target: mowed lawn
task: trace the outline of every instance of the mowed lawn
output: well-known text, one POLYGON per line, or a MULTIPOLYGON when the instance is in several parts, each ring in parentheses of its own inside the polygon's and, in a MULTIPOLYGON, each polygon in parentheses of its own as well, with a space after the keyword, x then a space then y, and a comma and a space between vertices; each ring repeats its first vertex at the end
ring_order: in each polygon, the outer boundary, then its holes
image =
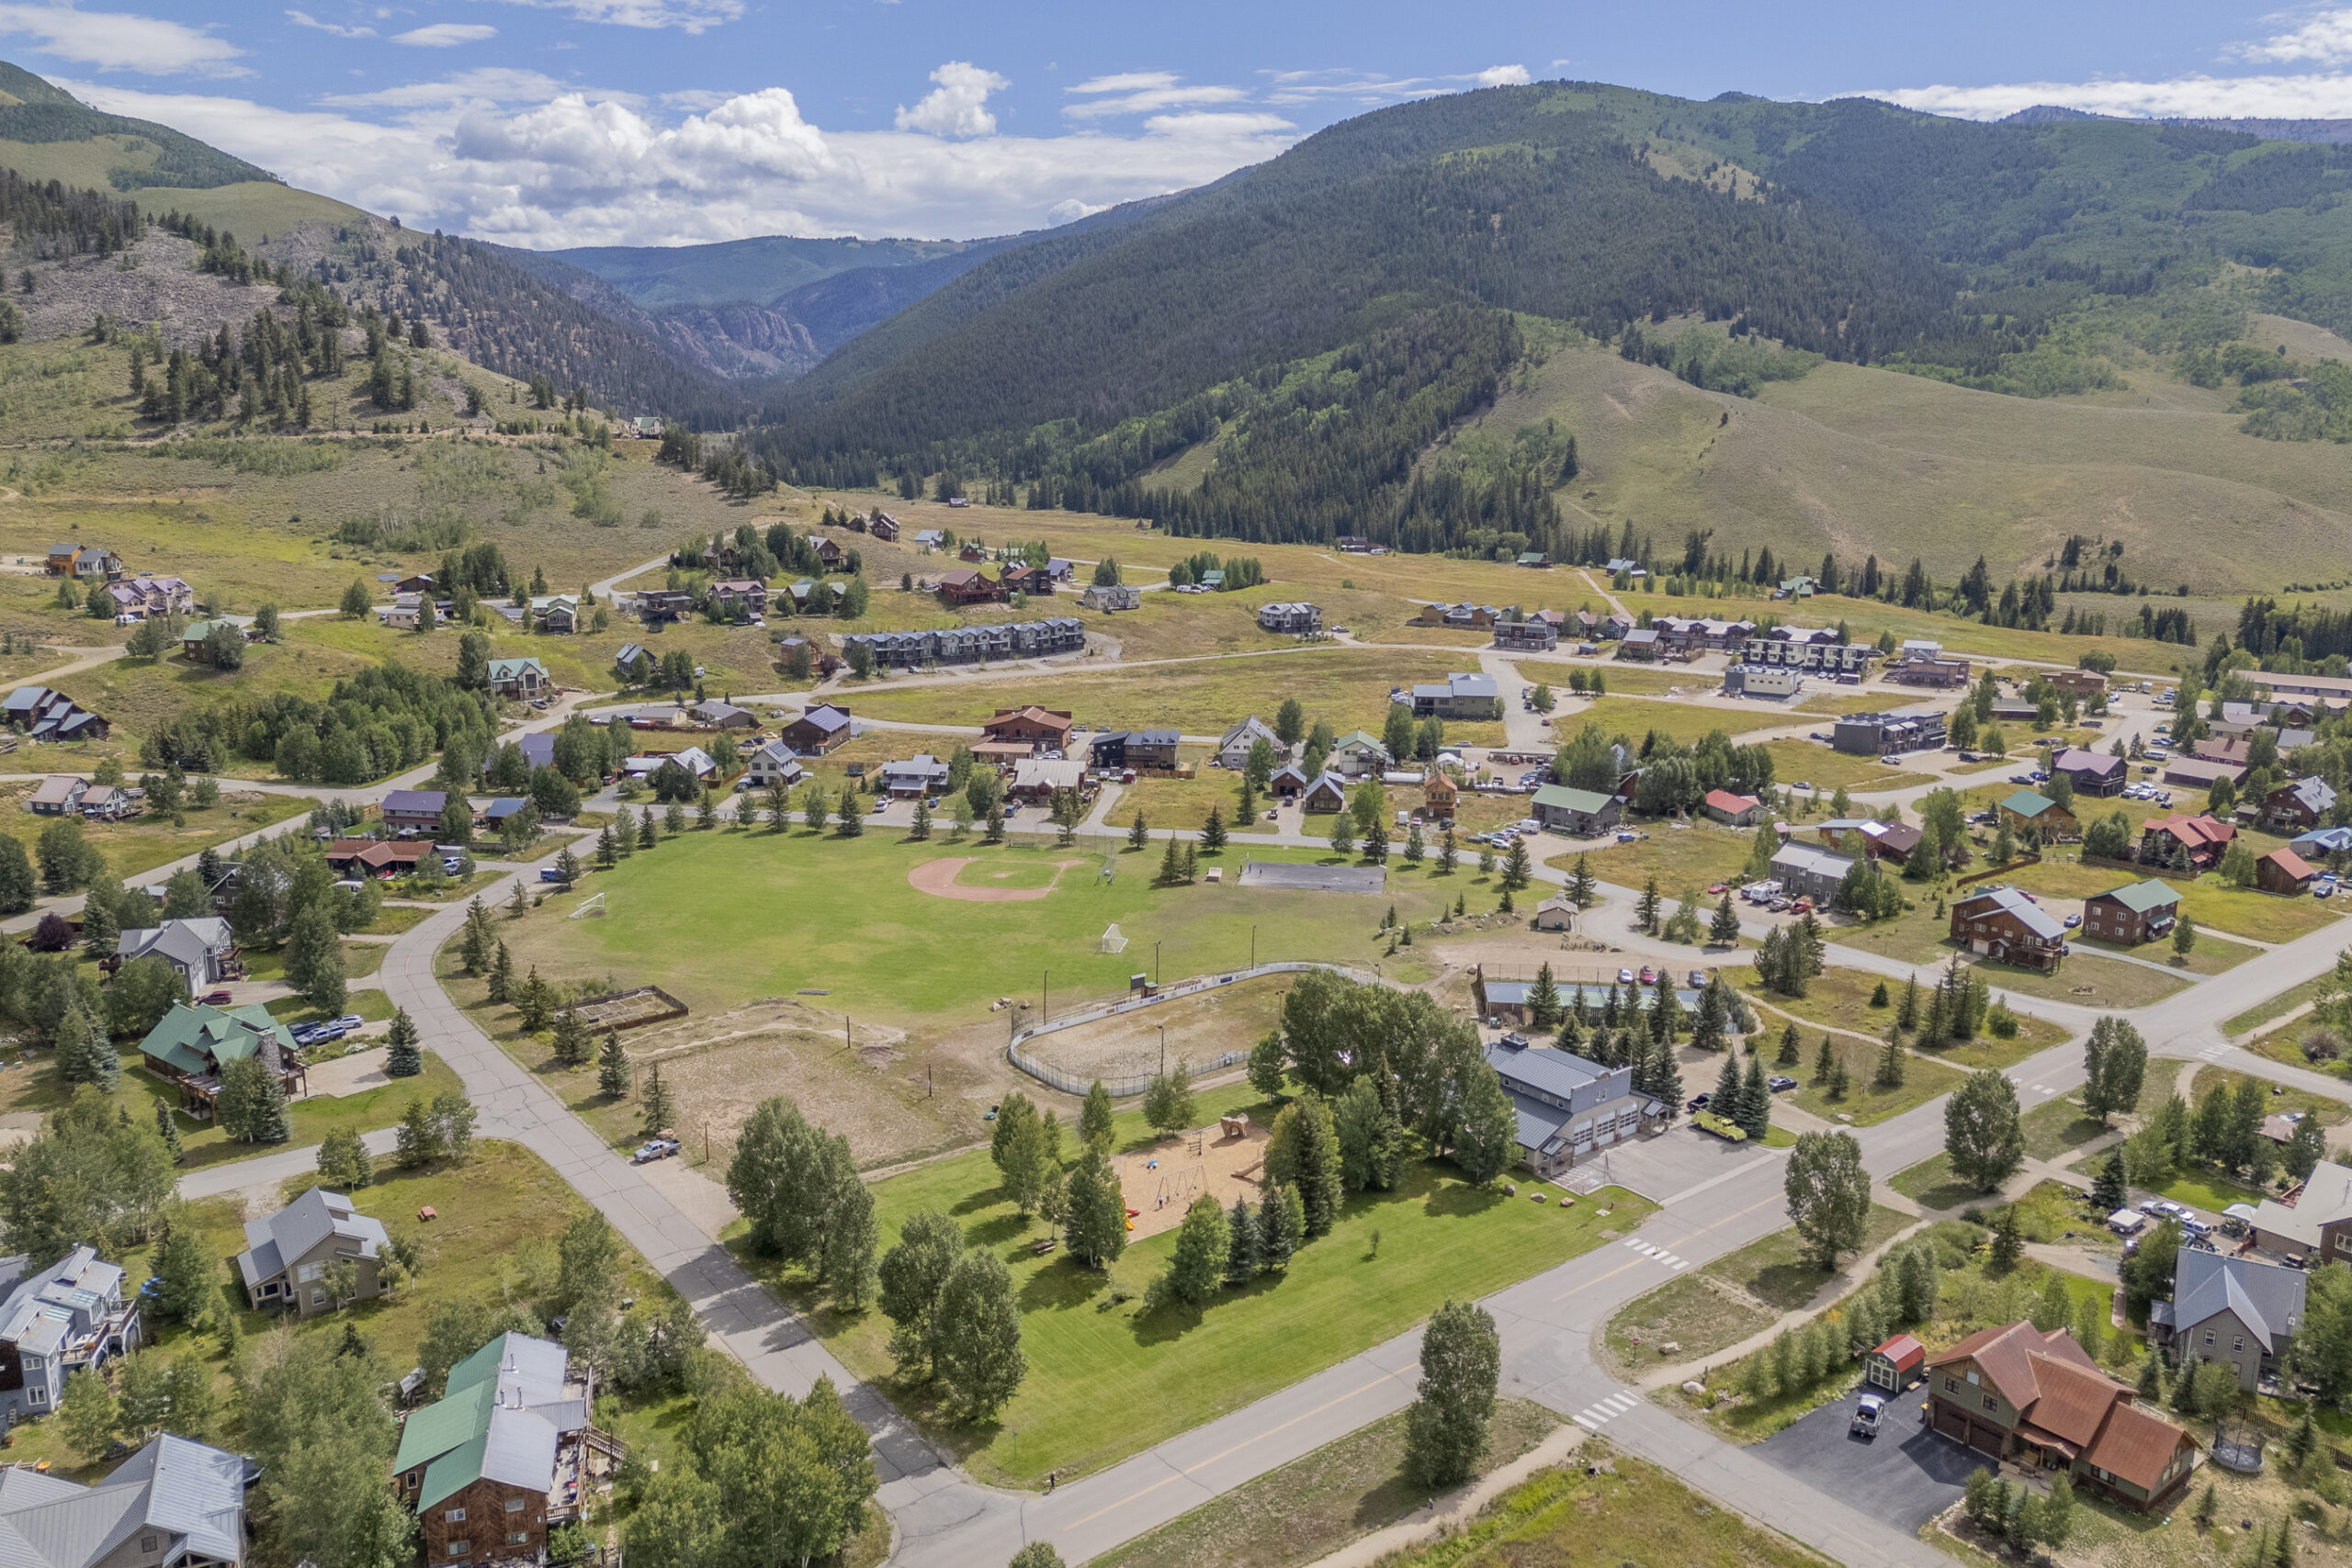
POLYGON ((1225 868, 1224 883, 1154 888, 1162 846, 1116 853, 1114 880, 1102 882, 1102 848, 1013 846, 907 842, 898 832, 872 829, 852 840, 795 828, 784 835, 736 829, 690 832, 582 880, 576 897, 552 898, 520 922, 500 924, 520 971, 560 981, 613 977, 623 987, 659 983, 700 1010, 818 987, 860 1017, 925 1018, 1008 993, 1035 994, 1047 968, 1056 1011, 1087 998, 1125 992, 1130 976, 1154 969, 1170 981, 1247 965, 1255 927, 1257 959, 1383 960, 1392 976, 1425 978, 1419 948, 1387 959, 1377 928, 1392 904, 1404 920, 1427 919, 1460 893, 1490 908, 1495 897, 1464 868, 1450 879, 1392 861, 1383 894, 1360 895, 1238 887, 1244 860, 1333 861, 1306 850, 1232 850, 1200 863, 1225 868), (919 893, 907 880, 910 869, 941 858, 971 858, 957 881, 972 888, 1036 886, 1062 861, 1076 862, 1045 898, 982 903, 919 893), (590 894, 606 896, 602 918, 567 919, 590 894), (1114 923, 1127 940, 1124 953, 1102 953, 1100 938, 1114 923))
MULTIPOLYGON (((1579 710, 1555 713, 1555 728, 1563 743, 1589 725, 1597 724, 1611 736, 1623 735, 1637 744, 1652 730, 1688 745, 1718 729, 1734 738, 1757 729, 1787 728, 1805 721, 1802 715, 1605 695, 1579 710)), ((1574 705, 1572 696, 1561 704, 1565 710, 1574 705)))
MULTIPOLYGON (((891 1324, 876 1310, 852 1320, 819 1311, 811 1322, 854 1372, 893 1386, 902 1404, 984 1482, 1034 1487, 1051 1471, 1069 1481, 1247 1404, 1410 1328, 1446 1299, 1477 1299, 1640 1226, 1653 1206, 1621 1189, 1604 1188, 1565 1210, 1467 1184, 1450 1163, 1412 1162, 1395 1193, 1352 1195, 1333 1232, 1302 1248, 1285 1273, 1221 1292, 1207 1307, 1146 1310, 1145 1291, 1167 1268, 1178 1233, 1170 1230, 1131 1247, 1106 1275, 1056 1251, 1040 1259, 1029 1244, 1048 1233, 1043 1219, 1023 1223, 1001 1194, 987 1150, 978 1149, 877 1182, 873 1189, 887 1249, 910 1213, 931 1208, 958 1219, 970 1244, 994 1249, 1011 1269, 1022 1308, 1027 1376, 1020 1391, 992 1424, 976 1428, 944 1425, 922 1387, 898 1388, 887 1348, 891 1324)), ((1200 1097, 1199 1119, 1242 1108, 1261 1124, 1276 1112, 1242 1086, 1200 1097)), ((1139 1113, 1118 1118, 1123 1150, 1151 1141, 1139 1113)))

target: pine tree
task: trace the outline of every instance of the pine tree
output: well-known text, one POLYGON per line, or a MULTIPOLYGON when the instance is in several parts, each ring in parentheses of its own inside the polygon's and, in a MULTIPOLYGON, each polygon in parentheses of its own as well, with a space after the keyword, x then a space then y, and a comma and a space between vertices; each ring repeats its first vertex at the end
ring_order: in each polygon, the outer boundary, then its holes
POLYGON ((1907 978, 1896 1016, 1897 1026, 1905 1031, 1917 1031, 1920 1026, 1919 989, 1915 974, 1907 978))
POLYGON ((388 1043, 385 1071, 390 1077, 415 1077, 423 1071, 419 1032, 413 1018, 402 1009, 397 1009, 387 1037, 388 1043))
POLYGON ((1260 1266, 1260 1230, 1258 1218, 1244 1198, 1238 1197, 1227 1217, 1229 1246, 1227 1261, 1226 1282, 1232 1286, 1246 1285, 1258 1272, 1260 1266))
POLYGON ((1891 1025, 1887 1032, 1886 1040, 1875 1077, 1876 1086, 1883 1089, 1893 1089, 1901 1088, 1905 1080, 1907 1055, 1905 1049, 1899 1026, 1891 1025))
POLYGON ((1818 1047, 1812 1075, 1814 1081, 1826 1083, 1834 1077, 1838 1067, 1838 1059, 1831 1036, 1825 1033, 1818 1047))
POLYGON ((1748 1055, 1742 1084, 1740 1103, 1736 1120, 1751 1140, 1760 1143, 1769 1132, 1771 1110, 1770 1091, 1758 1056, 1752 1053, 1748 1055))
POLYGON ((1740 921, 1730 893, 1726 891, 1720 900, 1710 925, 1709 937, 1712 945, 1726 948, 1736 948, 1739 942, 1740 921))
POLYGON ((632 1076, 629 1061, 616 1031, 608 1031, 599 1055, 599 1091, 610 1100, 626 1098, 631 1087, 632 1076))
POLYGON ((1792 1068, 1801 1063, 1801 1036, 1794 1020, 1786 1022, 1781 1035, 1775 1066, 1792 1068))
POLYGON ((1655 936, 1658 934, 1661 901, 1657 876, 1652 875, 1647 880, 1637 904, 1636 914, 1637 928, 1645 934, 1655 936))
POLYGON ((486 978, 487 983, 486 998, 494 1005, 507 1005, 510 1001, 514 986, 514 965, 511 953, 502 939, 497 944, 492 964, 486 978))
POLYGON ((1261 1269, 1268 1272, 1284 1272, 1300 1241, 1300 1231, 1292 1204, 1294 1201, 1289 1190, 1277 1181, 1269 1180, 1263 1185, 1258 1220, 1259 1247, 1261 1269))
POLYGON ((642 1095, 641 1125, 648 1137, 659 1135, 674 1119, 675 1108, 673 1091, 662 1079, 659 1061, 650 1066, 642 1095))
POLYGON ((1740 1102, 1742 1077, 1737 1053, 1726 1053, 1707 1108, 1712 1114, 1734 1120, 1740 1102))
POLYGON ((157 1131, 176 1166, 184 1156, 182 1143, 173 1111, 163 1100, 155 1101, 157 1131))
POLYGON ((593 1038, 587 1025, 575 1008, 567 1007, 555 1016, 552 1031, 552 1049, 556 1059, 568 1068, 586 1066, 594 1055, 593 1038))

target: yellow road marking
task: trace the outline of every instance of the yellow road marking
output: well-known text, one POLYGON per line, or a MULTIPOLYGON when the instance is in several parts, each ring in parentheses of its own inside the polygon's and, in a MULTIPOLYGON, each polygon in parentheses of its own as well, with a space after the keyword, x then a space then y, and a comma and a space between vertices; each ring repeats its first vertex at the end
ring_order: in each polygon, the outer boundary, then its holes
POLYGON ((1260 1442, 1388 1382, 1396 1381, 1396 1373, 1386 1373, 1304 1413, 1204 1459, 1191 1466, 1117 1500, 1066 1526, 1060 1533, 1065 1534, 1247 1448, 1260 1442))

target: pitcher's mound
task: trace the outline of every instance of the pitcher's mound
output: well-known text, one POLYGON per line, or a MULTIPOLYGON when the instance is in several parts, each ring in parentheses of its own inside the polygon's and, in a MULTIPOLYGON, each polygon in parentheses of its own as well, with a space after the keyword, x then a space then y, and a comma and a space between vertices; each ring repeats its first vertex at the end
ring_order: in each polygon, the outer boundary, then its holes
POLYGON ((1080 860, 1056 861, 1055 879, 1046 886, 1034 888, 975 887, 961 885, 957 880, 964 867, 972 863, 975 857, 935 859, 910 868, 907 879, 917 891, 944 898, 978 902, 1033 901, 1047 897, 1068 869, 1088 863, 1080 860))

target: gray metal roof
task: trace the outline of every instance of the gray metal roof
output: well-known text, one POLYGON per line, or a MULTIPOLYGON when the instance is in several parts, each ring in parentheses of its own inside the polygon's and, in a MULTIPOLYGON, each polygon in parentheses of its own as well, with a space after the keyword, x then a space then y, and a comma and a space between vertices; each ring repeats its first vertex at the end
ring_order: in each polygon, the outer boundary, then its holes
POLYGON ((246 1464, 242 1457, 168 1434, 157 1437, 98 1483, 85 1487, 56 1476, 14 1468, 0 1473, 0 1568, 86 1568, 114 1554, 134 1533, 153 1529, 176 1538, 159 1553, 166 1562, 191 1554, 236 1564, 244 1558, 243 1512, 246 1464))
POLYGON ((244 1226, 250 1249, 237 1258, 241 1272, 250 1284, 273 1277, 289 1264, 304 1258, 332 1236, 352 1242, 359 1257, 377 1257, 388 1243, 388 1232, 379 1221, 356 1213, 347 1197, 312 1186, 279 1213, 244 1226))
POLYGON ((2046 941, 2063 940, 2065 929, 2058 919, 2042 909, 2021 891, 2011 886, 1972 895, 1955 907, 1962 909, 1985 900, 2016 918, 2036 935, 2046 941))
POLYGON ((2301 1269, 2184 1247, 2179 1254, 2172 1307, 2176 1325, 2190 1327, 2225 1310, 2231 1313, 2272 1350, 2278 1349, 2299 1329, 2305 1301, 2307 1275, 2301 1269))
MULTIPOLYGON (((1568 1098, 1577 1090, 1606 1077, 1612 1069, 1555 1047, 1512 1048, 1497 1045, 1487 1049, 1486 1057, 1509 1089, 1515 1081, 1536 1090, 1568 1098)), ((1495 984, 1489 982, 1488 992, 1492 997, 1495 984)))

